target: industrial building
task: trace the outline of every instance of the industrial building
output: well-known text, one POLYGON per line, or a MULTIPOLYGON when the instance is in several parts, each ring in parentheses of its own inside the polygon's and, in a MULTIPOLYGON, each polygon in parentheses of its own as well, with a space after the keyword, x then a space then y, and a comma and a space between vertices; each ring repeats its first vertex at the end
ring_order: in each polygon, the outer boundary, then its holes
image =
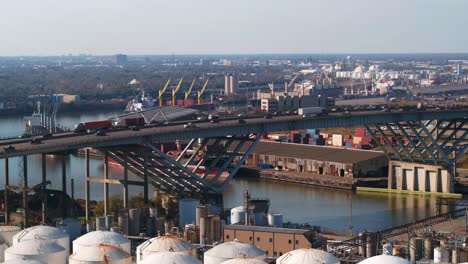
POLYGON ((282 228, 258 226, 234 225, 228 225, 223 227, 224 241, 225 242, 237 241, 251 244, 265 251, 266 255, 269 257, 278 257, 287 252, 297 249, 311 247, 311 242, 313 238, 314 231, 303 229, 296 229, 282 228))
POLYGON ((306 89, 298 88, 299 92, 272 92, 270 93, 258 91, 257 96, 261 103, 261 110, 272 113, 274 112, 281 111, 294 110, 299 108, 310 107, 316 107, 329 108, 333 106, 335 101, 333 98, 329 98, 326 96, 320 95, 314 92, 314 90, 310 87, 306 89))
POLYGON ((310 145, 301 145, 288 143, 270 142, 263 141, 258 143, 254 150, 248 157, 247 162, 248 166, 256 166, 263 164, 267 164, 279 170, 283 170, 314 173, 318 174, 327 175, 356 178, 363 177, 374 177, 387 175, 388 165, 388 158, 381 152, 373 151, 355 150, 333 147, 329 147, 310 145))
POLYGON ((63 103, 75 103, 80 101, 80 97, 79 95, 61 94, 55 94, 53 95, 55 103, 56 102, 63 103))
POLYGON ((117 64, 126 64, 127 62, 127 55, 123 54, 116 54, 114 58, 114 62, 117 64))

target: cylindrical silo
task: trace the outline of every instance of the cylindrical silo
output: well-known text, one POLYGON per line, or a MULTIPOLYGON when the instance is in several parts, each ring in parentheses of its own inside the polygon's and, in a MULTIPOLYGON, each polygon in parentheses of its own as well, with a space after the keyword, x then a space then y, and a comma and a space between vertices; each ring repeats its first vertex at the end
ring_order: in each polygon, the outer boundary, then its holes
POLYGON ((54 227, 42 225, 38 225, 40 226, 35 226, 25 229, 13 236, 13 245, 26 241, 33 240, 41 240, 45 241, 54 242, 65 249, 67 253, 67 257, 70 252, 70 238, 67 232, 61 229, 54 227))
POLYGON ((278 213, 271 213, 269 214, 268 215, 268 225, 274 227, 283 227, 283 215, 278 213))
POLYGON ((111 227, 114 227, 114 215, 107 215, 105 218, 105 220, 106 230, 110 230, 111 227))
POLYGON ((433 250, 432 247, 432 236, 430 234, 426 234, 424 237, 424 255, 423 255, 425 259, 431 259, 432 257, 433 250))
POLYGON ((381 254, 386 255, 392 255, 392 251, 393 247, 391 244, 387 243, 386 243, 382 245, 383 249, 383 253, 381 254))
POLYGON ((14 259, 3 262, 1 263, 4 264, 48 264, 44 262, 39 260, 29 259, 23 257, 23 258, 18 259, 14 259))
POLYGON ((243 257, 248 258, 253 258, 261 260, 265 260, 266 256, 265 252, 253 245, 236 241, 231 242, 226 242, 218 245, 209 250, 204 253, 204 264, 218 264, 231 259, 243 257))
POLYGON ((325 251, 309 248, 311 249, 300 249, 294 250, 284 254, 277 259, 275 263, 288 264, 297 264, 295 263, 312 264, 318 263, 323 264, 339 264, 340 260, 331 254, 325 251))
POLYGON ((377 255, 379 256, 370 257, 358 263, 361 264, 384 264, 388 263, 397 264, 411 264, 410 262, 400 257, 384 255, 377 255))
POLYGON ((95 246, 101 244, 112 245, 120 248, 129 254, 131 254, 131 245, 129 240, 120 234, 114 232, 106 231, 94 231, 86 234, 73 241, 73 254, 79 251, 83 248, 90 246, 95 246))
POLYGON ((118 220, 118 226, 123 234, 126 235, 130 234, 129 233, 129 221, 128 214, 126 215, 124 214, 120 215, 119 213, 118 220))
POLYGON ((70 241, 72 241, 80 236, 82 231, 82 227, 81 223, 78 219, 70 218, 66 218, 64 219, 56 222, 56 227, 60 229, 65 230, 68 234, 70 238, 70 241))
POLYGON ((449 256, 448 251, 446 248, 436 247, 438 248, 434 248, 434 263, 448 263, 449 261, 449 256))
POLYGON ((244 208, 243 206, 239 206, 231 209, 230 222, 232 224, 239 224, 244 222, 245 220, 245 215, 244 208))
POLYGON ((182 228, 187 224, 195 224, 196 222, 196 208, 200 205, 199 200, 193 199, 183 199, 179 200, 179 222, 178 227, 182 228))
POLYGON ((267 264, 267 262, 258 259, 248 258, 234 258, 236 259, 227 260, 229 261, 222 262, 222 264, 267 264))
POLYGON ((106 230, 106 218, 104 217, 96 217, 96 231, 102 231, 106 230))
POLYGON ((149 208, 149 217, 156 218, 158 218, 158 213, 157 208, 149 208))
POLYGON ((201 264, 201 262, 193 256, 188 254, 184 252, 158 252, 149 256, 139 263, 144 264, 156 264, 154 263, 163 264, 171 264, 175 263, 180 264, 178 263, 189 264, 201 264))
POLYGON ((73 254, 69 257, 69 264, 132 264, 132 256, 120 248, 115 246, 109 245, 101 244, 99 245, 89 246, 82 248, 77 252, 73 254))
POLYGON ((66 249, 59 245, 55 242, 43 240, 37 240, 33 240, 23 241, 14 245, 10 247, 5 250, 5 260, 11 260, 21 258, 23 258, 39 260, 46 263, 65 264, 67 260, 69 254, 66 249))
POLYGON ((254 216, 255 226, 265 226, 265 224, 266 220, 265 222, 266 217, 264 213, 262 212, 258 212, 260 213, 254 213, 254 216))
POLYGON ((136 250, 136 255, 137 263, 141 263, 147 257, 155 253, 160 252, 184 252, 195 256, 196 253, 192 244, 185 240, 175 236, 159 236, 161 237, 156 237, 148 240, 139 245, 136 250))
POLYGON ((129 235, 134 236, 138 236, 140 232, 141 227, 140 224, 140 217, 141 213, 139 208, 134 208, 136 209, 130 209, 129 212, 129 235))

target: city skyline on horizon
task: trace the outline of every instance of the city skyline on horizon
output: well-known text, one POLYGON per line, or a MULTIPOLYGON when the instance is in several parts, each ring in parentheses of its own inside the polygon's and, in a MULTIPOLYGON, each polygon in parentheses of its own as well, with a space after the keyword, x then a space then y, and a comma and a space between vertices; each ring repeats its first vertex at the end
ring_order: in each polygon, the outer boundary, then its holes
POLYGON ((175 2, 164 0, 149 2, 141 0, 105 0, 98 2, 86 0, 75 3, 64 3, 56 0, 30 1, 0 3, 0 33, 4 37, 0 50, 0 56, 58 56, 72 54, 83 54, 112 55, 120 53, 130 55, 244 55, 283 54, 437 54, 468 53, 468 48, 464 45, 468 40, 468 30, 461 26, 468 24, 468 16, 464 15, 468 2, 460 0, 439 1, 435 0, 392 1, 387 5, 370 0, 356 0, 351 3, 335 0, 325 2, 319 1, 297 0, 292 3, 272 3, 266 0, 251 1, 241 0, 232 5, 214 0, 193 1, 183 0, 175 2))

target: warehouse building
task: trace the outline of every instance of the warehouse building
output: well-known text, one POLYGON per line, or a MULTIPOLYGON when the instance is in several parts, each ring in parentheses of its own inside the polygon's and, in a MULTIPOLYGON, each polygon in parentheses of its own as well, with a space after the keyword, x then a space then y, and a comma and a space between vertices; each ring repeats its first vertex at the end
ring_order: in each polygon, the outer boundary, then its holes
POLYGON ((309 248, 314 237, 314 231, 303 229, 275 228, 277 227, 250 226, 240 225, 228 225, 223 227, 224 242, 228 242, 236 240, 240 242, 252 244, 265 251, 268 257, 278 257, 293 250, 303 248, 309 248))
POLYGON ((289 143, 272 142, 260 141, 247 159, 247 165, 251 166, 260 167, 265 164, 277 169, 282 170, 313 173, 327 175, 356 178, 367 177, 385 177, 388 173, 388 166, 389 162, 386 156, 382 152, 350 149, 335 147, 293 144, 289 143))

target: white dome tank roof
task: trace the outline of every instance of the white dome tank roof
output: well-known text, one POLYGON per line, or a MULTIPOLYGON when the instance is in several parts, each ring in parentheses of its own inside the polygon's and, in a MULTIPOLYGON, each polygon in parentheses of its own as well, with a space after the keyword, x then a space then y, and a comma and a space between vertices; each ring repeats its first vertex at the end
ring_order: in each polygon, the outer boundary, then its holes
POLYGON ((364 260, 358 263, 361 264, 410 264, 412 263, 400 257, 385 255, 378 255, 380 256, 375 256, 364 260))
POLYGON ((25 229, 18 233, 13 237, 13 241, 14 243, 29 240, 44 239, 42 240, 58 239, 68 237, 70 236, 63 230, 55 227, 40 225, 39 226, 35 226, 25 229))
POLYGON ((236 258, 245 257, 249 258, 254 257, 265 256, 265 252, 257 247, 253 245, 236 241, 231 242, 227 242, 220 244, 205 252, 204 255, 207 256, 219 258, 232 259, 236 258))
POLYGON ((99 244, 101 245, 83 247, 82 249, 75 253, 70 256, 70 262, 78 263, 85 262, 90 263, 107 261, 111 263, 118 261, 126 261, 130 264, 132 256, 120 248, 115 246, 109 245, 99 244))
POLYGON ((298 249, 284 254, 277 259, 277 263, 288 264, 295 264, 299 263, 310 264, 339 264, 340 260, 331 254, 327 252, 322 250, 309 248, 310 249, 298 249))
POLYGON ((2 264, 47 264, 41 261, 32 259, 27 259, 22 258, 18 259, 14 259, 3 262, 2 264))
POLYGON ((120 234, 115 232, 107 231, 95 231, 85 234, 73 241, 73 253, 77 252, 79 248, 89 246, 95 246, 101 244, 111 245, 120 247, 125 251, 130 254, 130 240, 129 240, 120 234))
POLYGON ((192 244, 185 240, 175 236, 169 236, 165 235, 167 236, 163 236, 152 238, 142 243, 138 248, 140 251, 161 252, 177 252, 188 251, 194 248, 192 244))
POLYGON ((267 264, 266 262, 258 259, 250 258, 235 258, 237 259, 233 259, 220 263, 223 264, 267 264))
POLYGON ((163 264, 171 264, 175 263, 192 264, 198 264, 202 263, 199 260, 192 256, 184 252, 159 252, 152 254, 144 259, 141 263, 142 264, 156 264, 154 263, 163 264))
POLYGON ((56 243, 44 240, 31 240, 15 244, 15 245, 6 249, 5 251, 11 254, 24 255, 22 256, 33 255, 38 255, 54 253, 60 252, 66 250, 61 246, 56 243))

